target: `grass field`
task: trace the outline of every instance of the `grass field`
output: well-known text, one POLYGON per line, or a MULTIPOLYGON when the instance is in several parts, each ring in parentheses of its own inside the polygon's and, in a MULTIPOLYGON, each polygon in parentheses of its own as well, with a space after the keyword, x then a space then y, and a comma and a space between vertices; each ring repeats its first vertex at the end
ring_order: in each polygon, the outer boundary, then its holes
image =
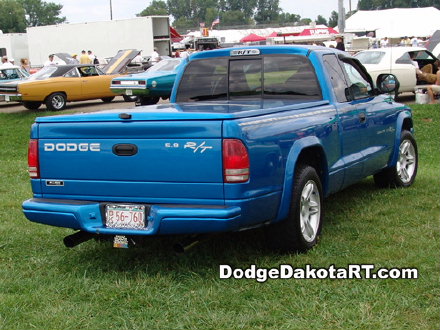
POLYGON ((439 199, 440 193, 440 110, 438 105, 413 106, 420 161, 419 173, 415 185, 408 189, 381 190, 376 188, 369 178, 325 200, 325 220, 322 239, 316 248, 304 255, 279 255, 267 250, 264 245, 264 232, 260 230, 242 233, 223 234, 203 242, 183 256, 174 256, 170 249, 171 239, 153 239, 147 247, 126 250, 112 248, 105 242, 89 241, 73 249, 64 248, 61 239, 72 231, 31 223, 21 213, 21 202, 31 196, 27 170, 27 146, 30 126, 36 115, 31 112, 0 115, 0 329, 259 329, 440 329, 439 199), (252 264, 262 267, 278 267, 281 263, 303 268, 307 263, 314 267, 343 266, 358 263, 374 264, 378 267, 416 267, 419 271, 419 279, 355 280, 270 280, 262 284, 252 280, 219 280, 219 264, 245 268, 252 264))

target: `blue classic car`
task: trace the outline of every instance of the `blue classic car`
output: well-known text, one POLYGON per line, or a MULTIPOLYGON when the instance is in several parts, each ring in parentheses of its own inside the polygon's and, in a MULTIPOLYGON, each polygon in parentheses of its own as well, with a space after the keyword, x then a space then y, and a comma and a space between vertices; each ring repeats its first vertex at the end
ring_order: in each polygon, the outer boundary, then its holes
POLYGON ((142 73, 134 74, 122 77, 114 78, 111 83, 111 90, 115 93, 122 93, 128 96, 137 96, 137 105, 147 105, 156 104, 160 98, 165 99, 170 97, 176 76, 176 74, 180 67, 185 61, 179 58, 170 58, 162 60, 142 73))
MULTIPOLYGON (((13 81, 25 79, 29 76, 29 73, 26 71, 17 66, 12 66, 14 67, 0 68, 0 83, 8 82, 13 81)), ((5 96, 0 95, 0 101, 8 101, 5 96)))

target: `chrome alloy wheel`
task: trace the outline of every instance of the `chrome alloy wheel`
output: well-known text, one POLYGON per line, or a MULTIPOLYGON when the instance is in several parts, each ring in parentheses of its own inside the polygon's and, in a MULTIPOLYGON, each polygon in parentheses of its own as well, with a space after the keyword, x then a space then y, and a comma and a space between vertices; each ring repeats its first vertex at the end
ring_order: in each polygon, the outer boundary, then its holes
POLYGON ((309 180, 305 185, 301 193, 300 210, 300 220, 301 232, 306 242, 312 242, 316 237, 318 231, 320 219, 321 207, 321 202, 318 187, 314 181, 309 180))
POLYGON ((52 104, 55 109, 60 109, 64 107, 65 101, 63 96, 61 95, 54 95, 52 98, 52 104))
POLYGON ((416 163, 416 152, 414 146, 411 141, 406 139, 401 142, 399 149, 399 159, 397 163, 397 174, 402 182, 406 184, 410 182, 415 172, 417 164, 416 163))

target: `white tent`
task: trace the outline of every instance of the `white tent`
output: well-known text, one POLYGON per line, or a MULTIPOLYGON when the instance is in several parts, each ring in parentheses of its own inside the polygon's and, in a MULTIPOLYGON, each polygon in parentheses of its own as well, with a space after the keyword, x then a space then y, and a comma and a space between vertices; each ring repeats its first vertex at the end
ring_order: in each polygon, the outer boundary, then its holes
POLYGON ((375 31, 377 38, 400 38, 406 36, 427 37, 432 35, 436 30, 440 29, 440 10, 433 7, 425 8, 399 8, 383 10, 369 11, 358 11, 346 20, 345 32, 348 33, 375 31))

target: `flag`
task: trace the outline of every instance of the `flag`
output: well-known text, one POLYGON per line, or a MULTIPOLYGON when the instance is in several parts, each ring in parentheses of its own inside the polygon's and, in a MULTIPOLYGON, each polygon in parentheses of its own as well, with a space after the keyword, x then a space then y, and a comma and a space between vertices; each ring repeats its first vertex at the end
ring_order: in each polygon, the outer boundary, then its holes
POLYGON ((211 29, 216 25, 220 23, 220 20, 218 16, 212 23, 211 28, 211 29))

